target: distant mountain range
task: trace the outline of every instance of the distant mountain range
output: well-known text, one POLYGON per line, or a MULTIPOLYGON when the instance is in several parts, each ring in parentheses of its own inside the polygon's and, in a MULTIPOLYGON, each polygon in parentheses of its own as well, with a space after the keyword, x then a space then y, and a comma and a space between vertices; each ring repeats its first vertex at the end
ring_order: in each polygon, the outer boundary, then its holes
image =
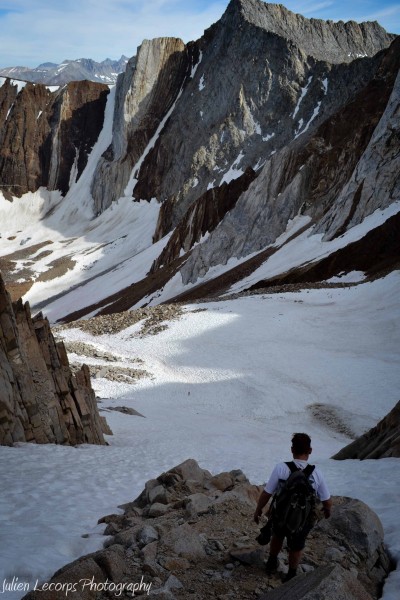
POLYGON ((50 85, 63 85, 71 81, 87 80, 109 84, 114 84, 119 73, 124 72, 128 61, 127 56, 121 56, 120 60, 115 60, 107 59, 101 62, 97 62, 91 59, 83 58, 75 60, 66 60, 59 64, 48 62, 42 64, 35 68, 31 68, 19 66, 14 67, 0 68, 0 76, 32 82, 50 85))

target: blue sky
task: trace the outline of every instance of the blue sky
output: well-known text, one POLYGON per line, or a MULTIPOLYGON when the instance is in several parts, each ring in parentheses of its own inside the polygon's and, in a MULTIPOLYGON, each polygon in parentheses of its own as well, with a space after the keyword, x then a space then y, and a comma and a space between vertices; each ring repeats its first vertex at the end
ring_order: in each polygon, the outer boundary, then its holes
MULTIPOLYGON (((199 38, 207 27, 220 18, 228 4, 228 0, 0 0, 0 67, 11 66, 36 66, 42 62, 49 61, 58 63, 65 59, 90 58, 101 61, 108 57, 116 59, 123 55, 132 56, 143 39, 161 36, 180 36, 185 42, 199 38)), ((353 0, 349 1, 315 0, 289 0, 282 2, 286 7, 307 17, 337 20, 376 20, 389 31, 400 34, 400 2, 388 0, 353 0)))

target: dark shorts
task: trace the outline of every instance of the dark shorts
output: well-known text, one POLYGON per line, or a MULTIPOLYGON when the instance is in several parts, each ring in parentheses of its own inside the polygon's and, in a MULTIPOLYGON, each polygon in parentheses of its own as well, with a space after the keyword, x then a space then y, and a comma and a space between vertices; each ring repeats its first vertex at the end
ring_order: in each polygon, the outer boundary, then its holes
POLYGON ((272 533, 278 538, 282 540, 286 537, 288 549, 292 551, 300 551, 304 549, 306 539, 311 530, 313 526, 312 524, 307 526, 302 530, 295 534, 291 534, 286 532, 284 528, 280 528, 277 526, 273 525, 272 533))

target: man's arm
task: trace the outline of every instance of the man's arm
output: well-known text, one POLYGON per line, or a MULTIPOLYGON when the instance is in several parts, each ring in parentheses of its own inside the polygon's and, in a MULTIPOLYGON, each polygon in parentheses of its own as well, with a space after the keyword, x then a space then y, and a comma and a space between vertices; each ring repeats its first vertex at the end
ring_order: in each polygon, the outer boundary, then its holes
POLYGON ((259 498, 256 510, 254 514, 254 520, 258 525, 259 521, 260 516, 261 517, 263 509, 270 499, 272 495, 272 494, 268 493, 264 490, 263 490, 259 498))
POLYGON ((331 513, 332 504, 332 500, 330 497, 328 500, 322 501, 324 515, 326 519, 330 517, 331 513))

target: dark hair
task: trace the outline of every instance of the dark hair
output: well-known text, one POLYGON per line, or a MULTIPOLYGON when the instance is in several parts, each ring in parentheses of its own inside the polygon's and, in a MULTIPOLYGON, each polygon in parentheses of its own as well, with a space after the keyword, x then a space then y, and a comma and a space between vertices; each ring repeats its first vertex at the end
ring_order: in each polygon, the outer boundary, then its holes
POLYGON ((298 455, 305 454, 309 453, 311 446, 311 439, 308 434, 302 433, 294 433, 292 439, 292 450, 294 454, 298 455))

